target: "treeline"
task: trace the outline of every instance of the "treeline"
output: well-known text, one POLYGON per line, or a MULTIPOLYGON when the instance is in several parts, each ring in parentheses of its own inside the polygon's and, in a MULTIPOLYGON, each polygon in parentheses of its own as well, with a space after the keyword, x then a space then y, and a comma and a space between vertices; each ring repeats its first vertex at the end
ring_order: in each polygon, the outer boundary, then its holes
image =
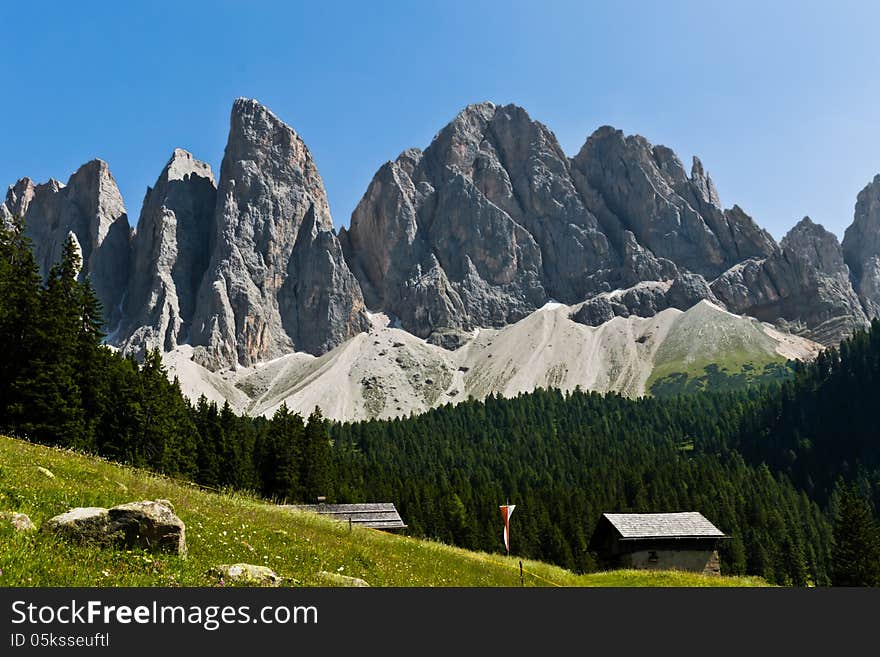
POLYGON ((602 512, 666 512, 699 510, 732 538, 721 546, 722 571, 729 574, 758 574, 781 584, 829 583, 830 524, 818 506, 783 477, 774 475, 766 466, 752 467, 735 453, 713 454, 694 448, 704 436, 735 429, 739 408, 726 397, 707 395, 693 398, 628 400, 617 395, 541 390, 512 399, 491 398, 437 409, 413 418, 334 425, 337 495, 342 499, 394 499, 415 533, 471 548, 498 551, 501 542, 498 505, 509 501, 518 505, 512 520, 512 549, 518 554, 548 560, 576 570, 592 570, 596 565, 586 545, 602 512))
POLYGON ((754 393, 757 403, 743 419, 736 431, 719 434, 723 439, 710 445, 715 448, 739 451, 750 462, 768 464, 774 471, 783 473, 821 505, 835 505, 841 480, 852 482, 863 495, 869 498, 874 509, 880 511, 880 427, 877 404, 880 399, 880 320, 875 319, 868 331, 859 332, 835 348, 825 349, 812 364, 795 363, 795 377, 776 388, 758 390, 754 393))
POLYGON ((149 353, 141 364, 102 345, 101 309, 87 281, 78 276, 80 257, 72 241, 43 282, 20 223, 0 227, 0 341, 6 352, 0 363, 0 431, 42 443, 73 448, 220 488, 249 489, 271 499, 308 502, 323 494, 331 501, 394 501, 415 534, 471 548, 497 551, 502 549, 498 505, 507 501, 519 505, 511 523, 513 552, 585 571, 597 565, 586 547, 601 512, 698 510, 733 538, 721 545, 724 572, 757 574, 783 584, 871 582, 871 546, 879 543, 871 516, 876 513, 878 446, 871 420, 880 364, 880 325, 799 370, 793 380, 783 385, 732 393, 631 401, 616 395, 541 390, 509 400, 493 397, 435 409, 421 416, 389 421, 331 424, 316 410, 307 420, 282 406, 271 419, 242 417, 203 398, 193 404, 183 396, 177 381, 169 381, 158 352, 149 353), (831 518, 838 521, 833 541, 831 518))

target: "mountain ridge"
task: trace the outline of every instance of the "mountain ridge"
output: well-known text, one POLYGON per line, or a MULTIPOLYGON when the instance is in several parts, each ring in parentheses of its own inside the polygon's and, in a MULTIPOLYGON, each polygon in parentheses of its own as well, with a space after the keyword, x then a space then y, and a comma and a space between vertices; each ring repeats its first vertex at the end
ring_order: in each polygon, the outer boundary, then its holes
POLYGON ((514 326, 552 302, 573 308, 566 321, 597 328, 617 318, 648 318, 671 309, 686 311, 703 301, 828 346, 839 343, 880 311, 880 175, 858 195, 854 222, 842 242, 806 217, 778 243, 737 204, 722 209, 715 183, 697 156, 688 170, 671 149, 605 125, 594 131, 572 158, 566 155, 552 131, 518 106, 486 102, 466 106, 424 149, 410 148, 380 167, 353 213, 349 227, 335 231, 324 186, 310 151, 297 132, 257 100, 240 98, 233 103, 228 140, 219 177, 187 151, 176 149, 152 188, 147 190, 136 230, 129 227, 126 210, 107 164, 98 159, 80 168, 65 186, 53 180, 38 186, 24 178, 9 188, 0 216, 22 215, 43 273, 71 234, 83 253, 83 276, 89 276, 104 307, 109 344, 137 357, 153 347, 171 354, 188 344, 192 360, 213 373, 253 367, 296 352, 320 357, 372 329, 371 315, 383 314, 414 337, 452 352, 472 342, 472 332, 514 326))

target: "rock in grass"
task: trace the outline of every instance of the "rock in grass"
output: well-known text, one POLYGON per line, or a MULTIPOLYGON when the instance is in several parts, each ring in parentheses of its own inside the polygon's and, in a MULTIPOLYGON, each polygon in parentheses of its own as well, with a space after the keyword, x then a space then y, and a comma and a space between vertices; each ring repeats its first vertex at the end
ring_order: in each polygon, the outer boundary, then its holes
POLYGON ((108 509, 99 507, 75 508, 52 518, 43 525, 44 531, 52 532, 68 540, 80 542, 93 542, 129 548, 141 548, 153 552, 163 552, 180 555, 186 555, 185 524, 171 509, 167 500, 133 502, 108 509))
POLYGON ((280 578, 276 573, 266 566, 256 565, 245 563, 239 563, 230 565, 220 565, 210 571, 211 575, 222 578, 223 580, 252 586, 277 586, 280 582, 280 578))
POLYGON ((370 587, 370 584, 363 579, 325 571, 320 571, 318 575, 321 579, 326 581, 328 584, 336 586, 355 587, 370 587))
POLYGON ((109 510, 109 519, 108 532, 112 535, 120 534, 125 546, 142 548, 155 552, 163 552, 185 556, 187 550, 185 536, 185 524, 171 509, 167 500, 155 500, 128 503, 114 507, 109 510))
POLYGON ((51 479, 55 479, 56 478, 54 474, 48 469, 42 466, 37 466, 36 470, 45 476, 51 479))
POLYGON ((0 520, 7 522, 17 531, 24 532, 36 530, 36 527, 27 514, 12 512, 0 512, 0 520))
POLYGON ((47 520, 42 527, 43 531, 53 533, 65 539, 78 542, 84 542, 88 541, 103 542, 108 540, 108 509, 100 507, 77 507, 47 520))

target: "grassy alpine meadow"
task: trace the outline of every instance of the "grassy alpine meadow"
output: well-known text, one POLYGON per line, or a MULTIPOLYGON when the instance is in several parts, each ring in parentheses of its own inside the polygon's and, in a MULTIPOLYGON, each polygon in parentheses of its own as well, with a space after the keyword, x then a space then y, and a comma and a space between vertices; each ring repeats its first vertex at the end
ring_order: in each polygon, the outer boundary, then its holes
MULTIPOLYGON (((0 436, 0 511, 26 513, 38 528, 46 520, 73 507, 112 506, 126 502, 164 498, 173 502, 175 513, 186 523, 187 557, 69 543, 41 531, 19 532, 0 519, 0 586, 218 586, 226 584, 208 572, 216 566, 241 562, 271 567, 287 586, 333 586, 321 571, 362 578, 373 586, 520 586, 519 559, 496 554, 476 553, 434 542, 354 527, 312 514, 279 509, 265 501, 243 493, 206 491, 193 485, 85 455, 0 436)), ((618 571, 581 575, 545 563, 523 560, 525 586, 767 586, 763 579, 751 577, 709 577, 683 572, 618 571)))

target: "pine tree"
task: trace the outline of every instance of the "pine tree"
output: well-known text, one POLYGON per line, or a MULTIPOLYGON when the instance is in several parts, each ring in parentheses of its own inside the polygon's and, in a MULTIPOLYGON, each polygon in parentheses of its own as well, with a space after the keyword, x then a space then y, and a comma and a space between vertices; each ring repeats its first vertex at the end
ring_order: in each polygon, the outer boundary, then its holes
POLYGON ((105 335, 102 329, 102 307, 87 277, 78 286, 77 294, 79 315, 79 321, 76 350, 77 374, 77 383, 81 393, 81 402, 86 424, 81 448, 93 451, 97 448, 96 428, 107 411, 108 399, 112 393, 109 383, 110 353, 101 343, 105 335))
POLYGON ((12 396, 14 402, 9 412, 21 433, 39 442, 75 447, 83 446, 86 427, 77 372, 77 348, 80 323, 80 289, 77 280, 81 262, 76 244, 71 236, 66 243, 61 260, 51 268, 45 288, 40 295, 39 314, 30 358, 18 379, 13 385, 12 396))
POLYGON ((303 423, 300 416, 289 411, 284 402, 273 415, 265 434, 261 468, 264 491, 270 496, 284 500, 296 500, 301 496, 300 473, 302 458, 303 423))
POLYGON ((329 497, 331 493, 330 488, 330 440, 328 423, 323 417, 320 409, 316 407, 308 419, 304 434, 301 476, 301 488, 303 500, 313 501, 319 496, 329 497))
POLYGON ((852 484, 844 488, 840 497, 838 514, 835 519, 831 560, 832 582, 833 586, 880 586, 880 530, 873 518, 869 504, 852 484))
POLYGON ((11 405, 15 403, 13 392, 14 386, 33 357, 33 351, 37 343, 35 332, 40 319, 40 301, 41 279, 33 256, 31 243, 24 233, 24 226, 21 218, 15 217, 9 226, 0 220, 0 343, 5 351, 0 361, 0 429, 13 430, 14 421, 9 415, 11 405))

